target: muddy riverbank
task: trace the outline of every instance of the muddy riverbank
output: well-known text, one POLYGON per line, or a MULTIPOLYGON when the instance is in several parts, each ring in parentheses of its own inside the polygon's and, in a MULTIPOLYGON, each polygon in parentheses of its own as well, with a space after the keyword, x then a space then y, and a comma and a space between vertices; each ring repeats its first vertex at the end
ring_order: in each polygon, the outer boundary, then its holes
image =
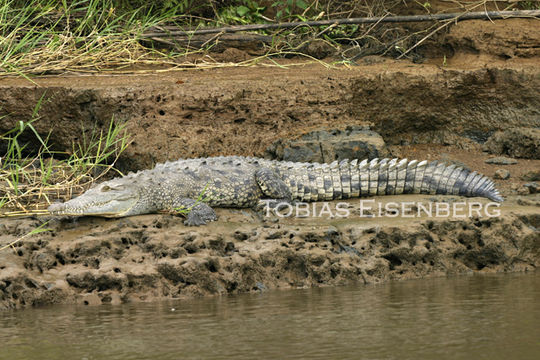
MULTIPOLYGON (((384 211, 380 213, 374 203, 364 203, 364 208, 373 206, 373 210, 360 210, 360 201, 349 201, 349 218, 340 218, 334 207, 329 213, 320 208, 311 210, 311 216, 299 219, 260 215, 250 210, 218 209, 219 221, 200 228, 191 228, 183 225, 183 219, 169 215, 146 215, 117 220, 93 218, 54 220, 48 226, 52 231, 37 235, 18 244, 15 251, 4 251, 0 256, 0 308, 6 308, 61 303, 97 304, 182 298, 233 293, 256 292, 277 288, 298 288, 316 286, 334 286, 360 282, 366 284, 394 280, 458 274, 525 271, 534 271, 540 264, 540 224, 539 197, 528 196, 526 202, 512 198, 500 208, 501 217, 494 217, 496 208, 488 208, 468 219, 461 218, 467 208, 462 206, 458 217, 429 219, 422 212, 418 218, 416 206, 409 204, 411 217, 391 217, 384 211)), ((5 240, 14 239, 33 230, 41 221, 30 219, 13 221, 2 219, 0 225, 5 240)), ((390 196, 376 201, 429 203, 429 196, 411 196, 390 196)))

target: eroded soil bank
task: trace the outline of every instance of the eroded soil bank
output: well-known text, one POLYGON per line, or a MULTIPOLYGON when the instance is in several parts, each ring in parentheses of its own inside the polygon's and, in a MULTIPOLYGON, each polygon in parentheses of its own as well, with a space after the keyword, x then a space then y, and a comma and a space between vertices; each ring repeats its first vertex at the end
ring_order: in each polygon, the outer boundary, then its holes
POLYGON ((59 150, 71 152, 73 141, 80 141, 85 131, 88 139, 95 126, 106 129, 112 118, 127 121, 127 129, 134 141, 121 160, 125 169, 144 169, 158 162, 190 157, 224 155, 264 155, 266 149, 277 139, 297 137, 310 130, 344 128, 349 125, 369 125, 390 144, 421 143, 455 144, 466 148, 487 140, 495 131, 511 127, 540 127, 540 71, 537 63, 526 65, 507 64, 467 69, 385 60, 378 64, 336 69, 328 69, 316 64, 304 65, 290 69, 268 68, 235 68, 173 73, 146 76, 53 78, 37 79, 38 87, 22 80, 0 79, 0 87, 10 91, 0 91, 1 114, 0 130, 11 129, 20 121, 30 119, 34 105, 44 93, 46 100, 40 108, 41 118, 32 125, 45 136, 51 131, 50 141, 59 150))
MULTIPOLYGON (((349 201, 352 216, 346 219, 313 216, 297 220, 259 216, 251 210, 218 209, 219 221, 201 228, 185 228, 182 218, 161 214, 114 220, 91 218, 52 220, 47 226, 53 230, 24 239, 14 249, 0 252, 0 309, 57 303, 97 304, 155 300, 294 287, 338 285, 353 282, 373 283, 389 280, 477 272, 534 271, 540 263, 540 211, 538 194, 523 195, 523 185, 536 179, 526 174, 540 168, 539 158, 517 159, 515 165, 485 164, 488 154, 481 152, 487 140, 498 131, 516 127, 522 133, 534 133, 540 126, 540 70, 537 20, 512 20, 498 25, 472 21, 455 25, 440 46, 446 50, 422 64, 378 58, 363 59, 358 65, 326 68, 318 64, 299 64, 297 59, 283 61, 289 69, 259 67, 156 73, 146 75, 45 77, 33 79, 36 84, 20 79, 0 78, 0 132, 13 128, 20 121, 29 121, 35 103, 44 95, 39 118, 33 126, 45 137, 49 132, 57 150, 67 151, 95 126, 106 129, 112 117, 125 122, 134 141, 120 160, 123 171, 147 168, 158 162, 185 157, 235 154, 263 156, 276 139, 294 139, 311 130, 343 129, 348 126, 368 125, 384 137, 391 156, 457 162, 490 176, 500 169, 508 171, 511 178, 495 180, 507 200, 501 209, 501 217, 441 218, 359 217, 359 200, 349 201)), ((0 219, 0 240, 2 245, 27 234, 43 220, 33 219, 0 219)), ((397 202, 434 200, 427 196, 402 196, 383 199, 397 202)), ((454 201, 459 199, 447 197, 437 200, 454 201)))

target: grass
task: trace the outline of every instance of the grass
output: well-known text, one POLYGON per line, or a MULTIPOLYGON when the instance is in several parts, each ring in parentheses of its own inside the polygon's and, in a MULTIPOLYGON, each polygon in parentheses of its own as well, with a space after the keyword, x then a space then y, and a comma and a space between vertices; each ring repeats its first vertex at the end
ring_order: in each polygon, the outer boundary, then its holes
POLYGON ((215 10, 215 18, 207 19, 186 14, 194 1, 161 1, 155 6, 147 5, 143 2, 134 1, 136 7, 128 6, 130 2, 107 0, 81 0, 69 1, 37 0, 26 2, 15 0, 5 0, 0 5, 0 75, 13 75, 52 74, 69 72, 83 73, 88 72, 119 71, 135 67, 140 68, 165 65, 169 68, 181 67, 186 65, 208 67, 209 60, 192 63, 186 57, 209 50, 215 42, 209 43, 202 51, 183 48, 166 49, 142 46, 141 35, 145 30, 160 24, 172 24, 190 27, 216 26, 257 21, 265 21, 260 12, 263 8, 253 1, 244 1, 245 5, 227 7, 215 10))
MULTIPOLYGON (((19 75, 29 79, 36 74, 142 71, 158 68, 163 71, 178 68, 200 68, 234 66, 238 64, 217 62, 207 55, 219 39, 219 34, 200 49, 190 49, 178 45, 174 39, 147 39, 142 36, 145 31, 173 25, 191 29, 239 24, 315 20, 356 16, 378 16, 392 13, 393 8, 399 8, 400 1, 343 2, 329 1, 278 0, 263 4, 254 0, 241 0, 233 2, 202 2, 191 0, 161 0, 152 2, 119 0, 5 0, 0 3, 0 75, 19 75)), ((315 39, 326 42, 344 61, 351 60, 347 53, 351 49, 357 49, 356 53, 374 53, 398 56, 407 50, 397 51, 396 44, 406 50, 423 36, 437 27, 427 22, 424 29, 406 30, 393 24, 361 26, 349 25, 262 31, 258 32, 273 37, 272 44, 266 45, 265 54, 241 65, 248 66, 262 63, 273 65, 267 59, 304 55, 304 45, 315 39)), ((485 2, 456 4, 456 9, 471 9, 485 4, 485 2)), ((418 1, 411 5, 425 12, 428 2, 418 1)), ((532 6, 527 2, 519 2, 523 6, 532 6)))
POLYGON ((174 16, 181 6, 169 8, 168 12, 156 12, 142 7, 134 9, 118 9, 118 1, 106 0, 87 0, 69 1, 37 0, 26 2, 14 0, 5 0, 0 3, 0 74, 38 74, 71 71, 81 72, 123 68, 135 64, 155 64, 157 59, 167 60, 169 56, 144 47, 139 42, 139 35, 146 29, 174 16))
POLYGON ((15 252, 17 251, 15 247, 16 244, 27 238, 40 233, 50 231, 52 230, 44 227, 48 224, 48 221, 47 221, 31 231, 30 232, 3 246, 0 246, 0 252, 11 247, 15 252))
POLYGON ((125 150, 129 143, 129 136, 125 130, 125 125, 112 119, 106 131, 98 131, 94 129, 89 137, 84 136, 81 144, 74 144, 71 153, 64 153, 52 151, 47 138, 41 137, 33 124, 39 118, 38 111, 43 100, 43 96, 36 105, 33 118, 27 122, 19 122, 17 127, 0 136, 0 141, 5 142, 7 148, 5 153, 0 159, 0 217, 13 216, 47 214, 46 207, 52 202, 58 200, 65 201, 85 191, 96 181, 110 173, 117 171, 114 166, 120 154, 125 150), (26 140, 30 135, 32 141, 41 145, 37 154, 29 154, 25 145, 20 142, 24 134, 26 140))
POLYGON ((170 212, 174 214, 179 215, 186 217, 194 207, 200 203, 204 203, 209 201, 210 199, 210 195, 206 194, 208 189, 208 184, 206 184, 202 191, 199 194, 196 200, 192 205, 188 207, 184 206, 174 207, 170 212))

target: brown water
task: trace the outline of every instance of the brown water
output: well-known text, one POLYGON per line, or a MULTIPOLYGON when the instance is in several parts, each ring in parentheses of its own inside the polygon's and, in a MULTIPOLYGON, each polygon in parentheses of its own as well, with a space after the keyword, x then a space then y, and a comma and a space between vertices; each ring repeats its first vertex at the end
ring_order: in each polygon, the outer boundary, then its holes
POLYGON ((532 274, 476 276, 398 282, 379 285, 269 292, 258 294, 201 299, 169 303, 87 307, 77 306, 64 306, 0 312, 0 359, 228 359, 281 358, 302 359, 540 359, 540 274, 532 274))

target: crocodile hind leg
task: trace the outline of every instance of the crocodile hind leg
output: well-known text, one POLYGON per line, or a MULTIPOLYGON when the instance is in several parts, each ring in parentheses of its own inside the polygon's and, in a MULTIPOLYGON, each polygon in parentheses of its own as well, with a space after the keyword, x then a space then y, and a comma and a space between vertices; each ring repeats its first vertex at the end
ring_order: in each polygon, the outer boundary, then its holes
POLYGON ((286 203, 290 204, 292 199, 292 194, 289 188, 279 175, 269 168, 260 168, 255 174, 256 181, 265 197, 272 200, 261 200, 257 206, 257 208, 267 207, 272 208, 276 208, 281 204, 286 203))
POLYGON ((290 190, 283 180, 272 170, 268 168, 261 168, 255 173, 255 177, 258 184, 263 194, 267 197, 273 199, 278 199, 286 201, 291 201, 291 197, 292 195, 290 190))
POLYGON ((190 226, 198 226, 203 225, 210 221, 214 221, 217 220, 217 216, 214 210, 210 206, 203 202, 188 198, 180 198, 173 203, 173 208, 178 211, 187 211, 187 218, 184 222, 185 225, 190 226))

